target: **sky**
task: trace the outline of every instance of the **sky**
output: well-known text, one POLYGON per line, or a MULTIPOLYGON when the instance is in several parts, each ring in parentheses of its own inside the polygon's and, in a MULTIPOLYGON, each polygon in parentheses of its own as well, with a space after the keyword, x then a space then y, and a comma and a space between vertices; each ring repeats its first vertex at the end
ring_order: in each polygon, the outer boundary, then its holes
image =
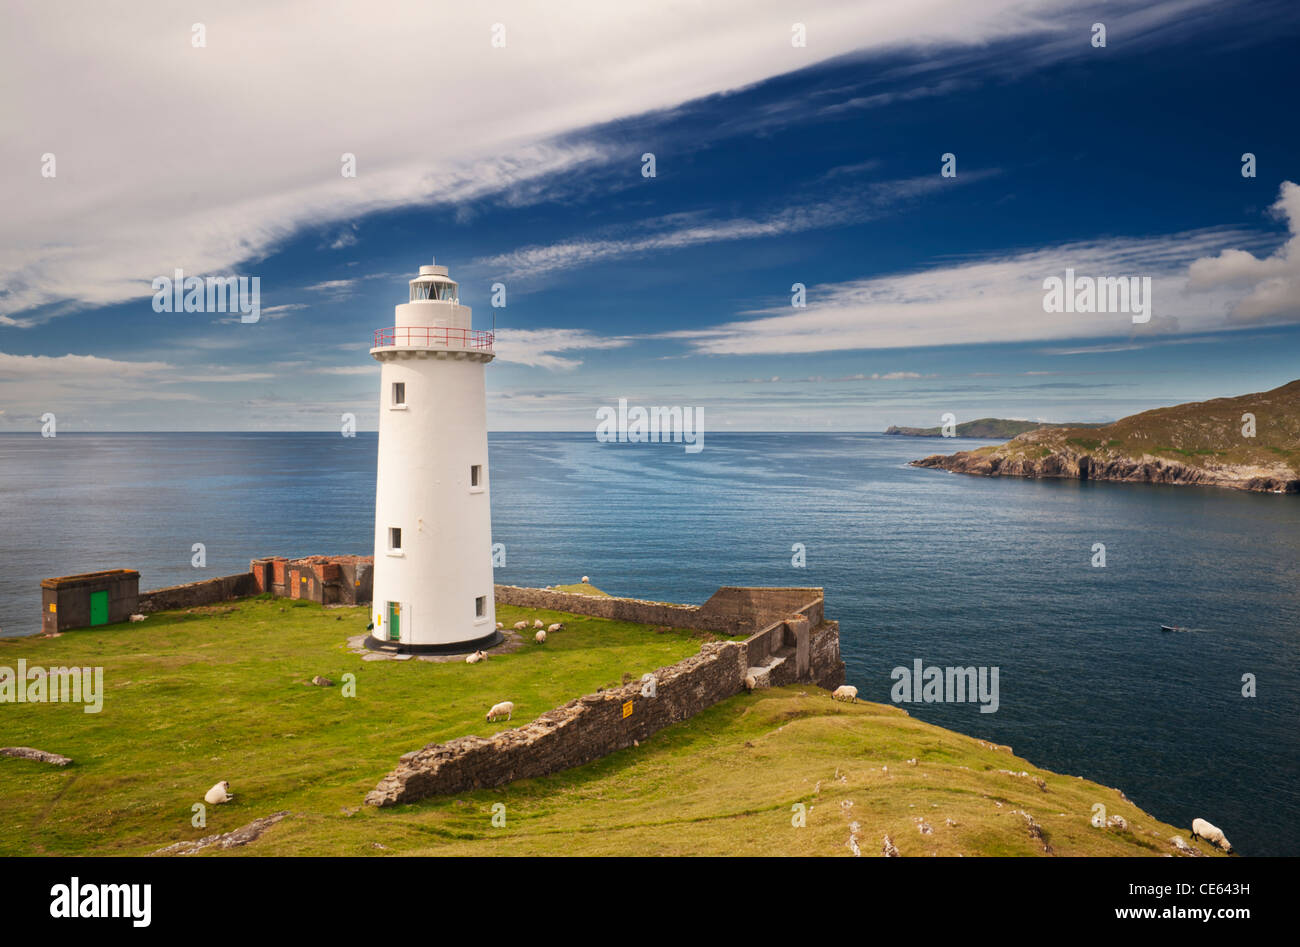
POLYGON ((486 367, 490 430, 593 431, 602 405, 701 407, 709 430, 869 431, 991 416, 1091 423, 1165 405, 1268 389, 1300 377, 1300 123, 1295 122, 1300 6, 1290 2, 965 0, 534 4, 264 2, 10 5, 0 49, 0 432, 38 432, 50 412, 60 431, 337 430, 348 412, 363 430, 377 427, 380 368, 367 352, 422 263, 446 264, 479 328, 495 329, 497 358, 486 367), (154 311, 152 282, 179 269, 189 276, 257 276, 262 317, 154 311), (1045 312, 1044 281, 1069 269, 1088 278, 1150 278, 1150 320, 1138 324, 1128 312, 1045 312), (505 285, 505 306, 490 305, 496 283, 505 285))

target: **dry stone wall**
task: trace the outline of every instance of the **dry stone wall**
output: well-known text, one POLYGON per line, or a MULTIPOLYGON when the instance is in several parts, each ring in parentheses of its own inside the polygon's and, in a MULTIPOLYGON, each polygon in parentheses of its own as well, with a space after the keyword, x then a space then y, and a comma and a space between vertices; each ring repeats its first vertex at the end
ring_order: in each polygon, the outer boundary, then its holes
POLYGON ((706 613, 707 606, 691 607, 497 585, 498 602, 652 624, 723 631, 739 628, 754 632, 745 641, 707 642, 698 654, 655 672, 656 696, 643 696, 640 682, 576 699, 527 723, 489 738, 469 736, 425 747, 401 757, 399 764, 365 799, 369 805, 388 806, 412 802, 427 797, 501 785, 517 779, 541 776, 586 763, 628 746, 742 691, 755 666, 762 666, 760 687, 806 682, 830 689, 844 682, 844 664, 840 657, 838 623, 824 620, 822 589, 722 589, 709 602, 722 597, 723 606, 706 613), (766 621, 771 615, 784 613, 783 620, 766 621))
POLYGON ((642 740, 668 725, 684 720, 741 690, 745 660, 745 646, 739 642, 706 643, 698 654, 656 672, 656 696, 643 698, 641 682, 579 698, 542 715, 530 723, 487 738, 469 736, 430 746, 403 756, 398 765, 366 798, 368 805, 385 806, 406 803, 430 796, 501 785, 522 778, 541 776, 586 763, 642 740))

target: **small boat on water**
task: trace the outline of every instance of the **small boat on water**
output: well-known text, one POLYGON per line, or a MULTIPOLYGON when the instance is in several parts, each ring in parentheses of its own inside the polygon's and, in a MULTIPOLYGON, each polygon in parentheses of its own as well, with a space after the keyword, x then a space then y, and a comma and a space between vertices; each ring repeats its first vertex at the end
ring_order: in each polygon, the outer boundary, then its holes
POLYGON ((1178 626, 1166 625, 1162 624, 1160 628, 1162 632, 1186 632, 1191 630, 1184 627, 1178 626))

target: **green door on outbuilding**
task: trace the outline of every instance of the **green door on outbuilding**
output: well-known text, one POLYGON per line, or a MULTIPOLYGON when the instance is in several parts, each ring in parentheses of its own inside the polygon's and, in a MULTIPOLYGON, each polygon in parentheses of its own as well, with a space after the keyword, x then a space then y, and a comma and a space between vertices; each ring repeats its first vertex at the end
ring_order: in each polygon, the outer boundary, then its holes
POLYGON ((107 624, 109 619, 109 594, 107 590, 92 592, 90 596, 90 625, 94 626, 107 624))

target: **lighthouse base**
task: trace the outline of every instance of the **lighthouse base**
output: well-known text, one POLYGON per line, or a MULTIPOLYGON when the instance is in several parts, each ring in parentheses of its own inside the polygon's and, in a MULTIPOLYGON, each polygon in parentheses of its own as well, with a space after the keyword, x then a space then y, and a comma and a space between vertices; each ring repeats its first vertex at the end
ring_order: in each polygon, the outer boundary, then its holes
POLYGON ((368 650, 387 653, 426 655, 447 655, 468 654, 478 650, 486 650, 500 645, 505 639, 500 630, 493 630, 490 634, 480 638, 468 641, 443 644, 411 644, 380 640, 369 634, 365 640, 365 646, 368 650))

